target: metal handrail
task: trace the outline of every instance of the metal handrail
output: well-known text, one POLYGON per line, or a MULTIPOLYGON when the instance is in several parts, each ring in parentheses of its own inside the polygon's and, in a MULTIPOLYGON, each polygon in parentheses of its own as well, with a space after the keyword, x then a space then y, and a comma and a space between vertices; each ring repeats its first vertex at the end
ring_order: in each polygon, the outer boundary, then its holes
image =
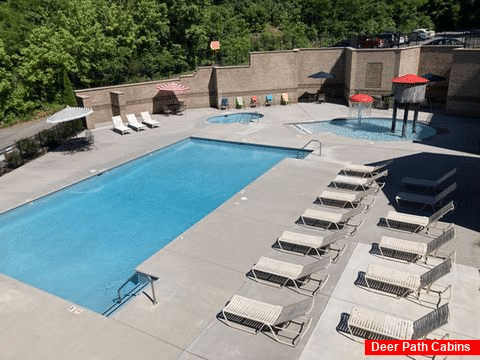
POLYGON ((315 154, 315 150, 312 151, 312 154, 314 154, 318 156, 321 156, 321 142, 319 140, 313 139, 311 140, 307 143, 307 144, 302 147, 302 149, 305 149, 309 144, 314 143, 318 143, 318 154, 315 154))
POLYGON ((125 296, 122 296, 121 291, 127 284, 131 282, 134 276, 138 276, 140 283, 140 278, 142 278, 146 280, 150 283, 152 291, 152 298, 153 304, 157 304, 157 302, 154 288, 153 283, 156 279, 155 279, 150 276, 149 275, 138 272, 137 272, 132 276, 123 284, 118 288, 117 293, 118 296, 116 300, 117 303, 121 303, 121 302, 125 296))

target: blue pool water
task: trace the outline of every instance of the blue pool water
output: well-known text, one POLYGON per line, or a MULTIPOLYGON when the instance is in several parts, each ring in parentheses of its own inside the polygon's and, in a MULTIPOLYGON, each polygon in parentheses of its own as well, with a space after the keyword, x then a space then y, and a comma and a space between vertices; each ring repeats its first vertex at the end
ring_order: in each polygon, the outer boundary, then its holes
POLYGON ((330 132, 342 136, 374 141, 407 141, 420 140, 434 135, 437 131, 430 126, 416 122, 416 133, 412 133, 413 122, 408 120, 407 124, 406 137, 402 137, 403 119, 397 119, 395 133, 390 133, 392 119, 384 118, 362 118, 361 121, 354 119, 335 119, 327 121, 323 121, 307 123, 298 123, 294 125, 307 133, 330 132))
POLYGON ((133 161, 26 205, 0 215, 0 237, 2 244, 0 255, 0 272, 85 307, 101 313, 111 306, 117 290, 132 274, 138 265, 285 157, 304 157, 307 153, 293 149, 254 146, 192 138, 185 140, 133 161))
POLYGON ((264 115, 257 112, 241 112, 239 113, 235 113, 209 117, 206 122, 217 124, 245 123, 253 122, 257 122, 264 115))

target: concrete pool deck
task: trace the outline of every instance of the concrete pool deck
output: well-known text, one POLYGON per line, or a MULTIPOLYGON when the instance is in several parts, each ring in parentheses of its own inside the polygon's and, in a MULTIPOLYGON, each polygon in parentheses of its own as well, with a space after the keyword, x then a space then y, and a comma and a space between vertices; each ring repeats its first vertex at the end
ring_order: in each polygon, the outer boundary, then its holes
MULTIPOLYGON (((111 317, 107 318, 0 274, 0 359, 303 359, 364 359, 363 347, 335 330, 343 313, 349 313, 354 305, 379 309, 413 321, 431 310, 405 299, 397 299, 370 292, 353 284, 359 271, 365 271, 369 264, 376 263, 414 273, 423 273, 425 268, 416 264, 408 265, 382 259, 368 253, 372 244, 385 234, 411 240, 427 242, 427 237, 390 231, 377 225, 379 219, 392 209, 402 175, 434 178, 456 166, 458 189, 453 197, 459 208, 444 220, 456 223, 457 237, 441 249, 457 252, 457 262, 452 273, 439 281, 453 284, 453 295, 450 301, 450 322, 435 333, 450 333, 450 339, 480 338, 479 307, 480 216, 477 211, 480 180, 478 146, 480 127, 477 120, 435 114, 431 124, 440 129, 439 134, 421 143, 401 142, 373 142, 344 138, 331 134, 305 134, 287 124, 310 121, 346 116, 349 108, 328 104, 298 104, 259 109, 265 116, 259 123, 218 125, 205 123, 207 117, 223 113, 215 109, 189 109, 185 116, 159 117, 162 127, 122 136, 111 131, 110 123, 94 131, 97 150, 75 153, 52 152, 0 178, 0 213, 102 171, 189 136, 302 148, 312 139, 322 142, 321 156, 311 155, 305 160, 285 159, 193 226, 171 243, 138 266, 138 270, 156 277, 155 288, 158 304, 153 305, 148 296, 151 292, 148 287, 111 317), (277 237, 285 230, 324 234, 321 230, 312 230, 296 225, 295 221, 306 208, 312 207, 315 198, 346 163, 373 163, 386 159, 394 159, 386 185, 369 211, 358 218, 366 221, 355 235, 344 240, 348 250, 327 271, 331 278, 315 298, 313 326, 294 349, 278 343, 263 334, 253 335, 225 326, 215 316, 235 293, 282 305, 305 298, 291 290, 274 288, 248 280, 245 275, 261 255, 303 264, 314 259, 282 253, 271 247, 277 237)), ((389 111, 378 111, 385 118, 389 111)), ((429 114, 423 113, 420 118, 427 119, 429 114)))

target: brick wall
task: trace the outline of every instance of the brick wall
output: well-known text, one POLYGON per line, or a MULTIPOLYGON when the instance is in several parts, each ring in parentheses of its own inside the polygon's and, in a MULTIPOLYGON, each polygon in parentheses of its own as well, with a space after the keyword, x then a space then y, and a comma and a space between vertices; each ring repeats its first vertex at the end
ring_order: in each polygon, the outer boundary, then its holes
POLYGON ((282 93, 288 93, 290 98, 294 102, 305 92, 315 92, 320 91, 331 95, 347 97, 356 92, 378 95, 392 92, 391 78, 408 73, 423 74, 428 72, 447 77, 450 81, 432 85, 431 90, 437 97, 446 99, 448 90, 447 111, 452 113, 457 111, 474 116, 479 116, 480 92, 477 87, 480 76, 480 50, 468 49, 456 49, 452 47, 430 47, 414 46, 405 48, 389 49, 363 49, 341 48, 298 49, 286 51, 254 52, 250 54, 250 64, 245 66, 201 67, 191 74, 165 80, 80 90, 75 91, 80 105, 93 108, 94 113, 88 117, 87 127, 93 128, 96 123, 110 121, 112 115, 138 114, 142 111, 160 113, 162 101, 169 100, 158 95, 156 88, 159 84, 172 81, 190 87, 191 92, 176 96, 175 101, 184 101, 187 108, 218 107, 221 97, 228 97, 231 105, 235 103, 235 97, 242 96, 247 104, 252 95, 259 95, 260 103, 264 103, 265 95, 272 94, 278 104, 282 93), (309 75, 321 71, 328 72, 336 75, 334 79, 325 80, 308 78, 309 75))

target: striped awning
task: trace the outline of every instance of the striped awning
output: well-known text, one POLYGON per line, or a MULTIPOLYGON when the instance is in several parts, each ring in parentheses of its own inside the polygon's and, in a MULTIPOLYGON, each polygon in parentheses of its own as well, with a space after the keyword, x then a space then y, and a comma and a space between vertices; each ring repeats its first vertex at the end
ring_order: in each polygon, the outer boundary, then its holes
POLYGON ((46 123, 56 124, 64 122, 76 120, 87 116, 93 113, 93 111, 91 108, 77 107, 71 107, 67 106, 67 107, 54 114, 47 118, 46 123))
POLYGON ((172 92, 176 94, 178 94, 185 93, 190 91, 190 88, 186 86, 171 82, 172 83, 167 83, 157 86, 158 91, 163 91, 172 92))

